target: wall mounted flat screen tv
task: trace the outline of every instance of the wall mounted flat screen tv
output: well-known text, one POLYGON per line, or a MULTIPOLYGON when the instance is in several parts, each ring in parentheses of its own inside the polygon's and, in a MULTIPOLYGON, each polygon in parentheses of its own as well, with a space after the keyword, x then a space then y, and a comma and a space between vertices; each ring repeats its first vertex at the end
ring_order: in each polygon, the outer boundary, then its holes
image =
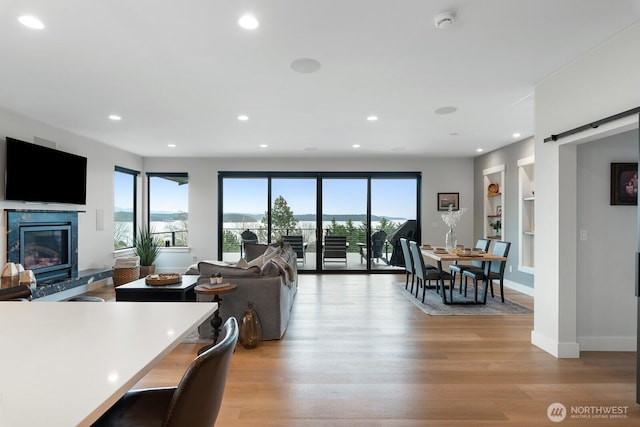
POLYGON ((55 149, 6 137, 5 200, 12 201, 74 204, 86 204, 86 186, 87 158, 55 149))

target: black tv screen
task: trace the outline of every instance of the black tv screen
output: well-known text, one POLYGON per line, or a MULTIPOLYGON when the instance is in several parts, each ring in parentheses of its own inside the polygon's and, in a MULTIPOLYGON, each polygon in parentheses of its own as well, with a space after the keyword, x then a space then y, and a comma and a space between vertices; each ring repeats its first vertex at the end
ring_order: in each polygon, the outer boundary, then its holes
POLYGON ((9 201, 41 202, 48 203, 86 204, 86 182, 87 158, 81 156, 7 137, 6 142, 5 199, 9 201))

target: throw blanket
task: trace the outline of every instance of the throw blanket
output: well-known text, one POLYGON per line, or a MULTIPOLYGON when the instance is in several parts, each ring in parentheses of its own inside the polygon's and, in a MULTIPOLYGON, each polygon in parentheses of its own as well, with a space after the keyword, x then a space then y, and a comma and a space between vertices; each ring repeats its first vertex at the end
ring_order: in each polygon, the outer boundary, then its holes
POLYGON ((277 265, 279 269, 285 276, 287 280, 287 284, 290 286, 294 283, 294 272, 292 267, 281 257, 273 257, 270 261, 277 265))

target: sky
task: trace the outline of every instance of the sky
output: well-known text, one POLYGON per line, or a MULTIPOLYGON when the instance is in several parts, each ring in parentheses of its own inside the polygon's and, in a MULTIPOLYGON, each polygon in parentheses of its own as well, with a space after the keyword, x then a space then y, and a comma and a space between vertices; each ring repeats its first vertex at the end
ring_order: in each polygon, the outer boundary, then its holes
MULTIPOLYGON (((372 183, 372 215, 403 218, 414 218, 416 213, 416 181, 411 179, 374 179, 372 183)), ((324 178, 323 183, 323 209, 325 213, 334 214, 366 213, 366 179, 342 179, 324 178)), ((225 179, 224 196, 224 208, 225 212, 248 213, 265 213, 267 200, 267 179, 225 179)), ((295 214, 314 214, 316 207, 316 180, 312 178, 297 178, 293 179, 272 179, 272 195, 274 199, 278 196, 282 195, 295 214)))
MULTIPOLYGON (((412 179, 372 179, 372 214, 392 218, 415 218, 416 208, 416 181, 412 179)), ((323 178, 323 209, 326 214, 343 214, 366 213, 366 198, 367 180, 362 178, 351 179, 337 178, 323 178)), ((226 178, 224 182, 224 212, 256 214, 265 214, 267 201, 267 178, 226 178)), ((279 196, 283 196, 295 214, 316 214, 316 178, 273 178, 272 183, 272 195, 274 199, 279 196)), ((153 179, 152 190, 163 197, 152 197, 153 202, 152 211, 157 212, 188 212, 188 185, 178 185, 172 181, 161 179, 153 179)), ((131 177, 125 174, 115 173, 115 206, 119 208, 129 208, 133 199, 131 191, 131 177)))

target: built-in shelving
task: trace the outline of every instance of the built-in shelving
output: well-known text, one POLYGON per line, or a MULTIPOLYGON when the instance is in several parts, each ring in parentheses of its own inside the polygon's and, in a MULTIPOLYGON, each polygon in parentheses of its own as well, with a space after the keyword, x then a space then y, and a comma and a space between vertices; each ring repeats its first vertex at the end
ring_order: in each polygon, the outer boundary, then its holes
POLYGON ((534 252, 535 244, 535 220, 535 186, 534 163, 534 156, 522 159, 517 162, 518 169, 519 197, 519 253, 518 270, 532 274, 535 272, 534 252))
POLYGON ((484 202, 484 235, 488 238, 501 240, 505 229, 504 219, 505 215, 503 210, 504 206, 504 198, 505 168, 505 164, 483 170, 483 177, 485 193, 484 202), (491 225, 499 222, 502 226, 497 230, 491 225))

